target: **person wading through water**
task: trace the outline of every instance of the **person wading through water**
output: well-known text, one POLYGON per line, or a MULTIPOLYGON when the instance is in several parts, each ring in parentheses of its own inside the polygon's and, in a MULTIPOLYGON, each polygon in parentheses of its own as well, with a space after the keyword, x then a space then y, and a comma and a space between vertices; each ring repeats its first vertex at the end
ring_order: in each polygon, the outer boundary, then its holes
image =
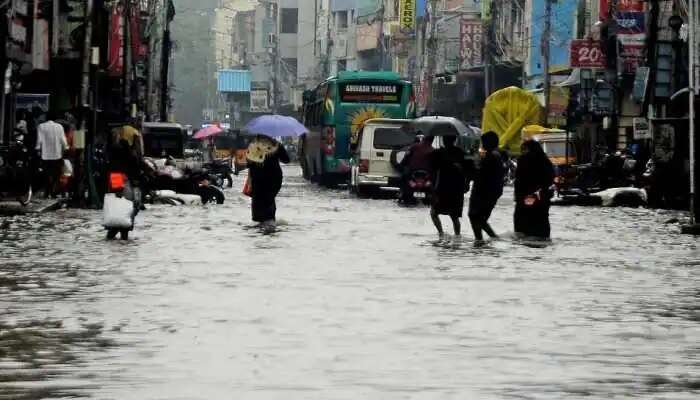
POLYGON ((514 229, 516 234, 529 238, 548 240, 551 234, 551 230, 549 218, 550 201, 553 194, 551 188, 554 182, 554 168, 539 142, 533 140, 528 140, 521 146, 522 154, 518 160, 514 186, 516 203, 514 217, 514 229))
POLYGON ((480 167, 475 178, 470 199, 469 208, 469 217, 475 237, 475 245, 480 245, 484 244, 482 231, 486 232, 491 238, 497 238, 496 234, 488 222, 492 212, 503 193, 504 179, 505 170, 502 158, 498 150, 499 139, 497 134, 493 132, 488 132, 482 135, 482 146, 485 152, 480 161, 480 167))
POLYGON ((261 224, 266 231, 274 229, 276 218, 276 197, 281 190, 283 175, 280 163, 289 163, 290 159, 284 147, 275 141, 265 136, 259 136, 251 146, 253 151, 249 150, 249 176, 251 188, 252 208, 252 220, 261 224))
POLYGON ((473 165, 466 159, 467 155, 463 150, 455 146, 458 136, 443 136, 444 147, 432 152, 431 160, 434 182, 431 212, 431 217, 441 239, 445 237, 439 215, 448 215, 453 223, 455 237, 461 237, 461 226, 460 219, 463 215, 464 197, 469 189, 469 183, 473 170, 473 165))

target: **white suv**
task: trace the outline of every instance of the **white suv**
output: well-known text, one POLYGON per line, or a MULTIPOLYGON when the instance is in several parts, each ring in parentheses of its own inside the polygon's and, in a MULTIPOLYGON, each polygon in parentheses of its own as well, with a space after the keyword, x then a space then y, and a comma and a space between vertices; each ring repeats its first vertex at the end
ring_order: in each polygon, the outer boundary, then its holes
POLYGON ((358 143, 353 152, 352 160, 350 190, 362 197, 368 197, 379 192, 382 188, 400 188, 401 174, 392 164, 392 154, 409 146, 415 142, 416 135, 403 128, 410 123, 410 120, 396 119, 373 119, 365 122, 358 136, 358 143))

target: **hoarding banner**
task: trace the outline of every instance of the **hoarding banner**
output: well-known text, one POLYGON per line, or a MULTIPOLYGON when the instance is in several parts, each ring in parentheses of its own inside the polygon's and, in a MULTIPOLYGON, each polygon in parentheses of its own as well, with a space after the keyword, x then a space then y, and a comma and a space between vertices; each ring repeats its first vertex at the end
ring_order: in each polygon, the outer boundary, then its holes
POLYGON ((634 139, 637 140, 652 139, 652 134, 650 129, 649 122, 646 118, 634 118, 633 121, 634 134, 634 139))
POLYGON ((617 11, 624 12, 643 12, 645 8, 643 0, 618 0, 617 11))
POLYGON ((378 47, 379 33, 379 24, 374 23, 370 25, 365 24, 359 25, 358 24, 356 33, 357 39, 357 51, 364 51, 376 49, 378 47))
POLYGON ((645 47, 644 42, 641 43, 631 43, 621 44, 619 57, 621 61, 621 70, 627 74, 635 74, 640 65, 644 63, 645 47))
POLYGON ((636 34, 645 33, 646 27, 645 23, 646 19, 646 14, 643 12, 618 12, 616 18, 618 25, 618 34, 636 34))
POLYGON ((257 112, 266 111, 269 109, 268 102, 268 91, 263 89, 264 90, 258 89, 253 89, 250 93, 250 111, 257 112))
POLYGON ((114 77, 118 77, 122 75, 124 70, 124 24, 123 9, 121 5, 118 5, 113 8, 109 23, 109 41, 108 64, 107 70, 110 76, 114 77))
POLYGON ((478 66, 483 63, 482 52, 483 29, 482 20, 471 18, 462 18, 460 22, 460 39, 461 43, 460 50, 460 69, 466 69, 470 67, 478 66))
POLYGON ((601 45, 599 41, 587 40, 573 40, 571 43, 571 67, 578 68, 605 68, 606 64, 606 57, 601 48, 601 45))
POLYGON ((400 0, 400 11, 399 9, 400 17, 400 28, 402 33, 407 34, 415 34, 416 24, 416 4, 415 0, 400 0))

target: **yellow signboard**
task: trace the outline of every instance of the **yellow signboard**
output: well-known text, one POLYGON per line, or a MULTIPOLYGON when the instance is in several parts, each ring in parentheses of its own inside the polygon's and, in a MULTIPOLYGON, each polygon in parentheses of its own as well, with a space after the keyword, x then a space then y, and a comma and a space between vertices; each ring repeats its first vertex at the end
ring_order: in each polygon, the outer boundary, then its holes
POLYGON ((416 4, 415 0, 400 0, 400 7, 399 11, 400 15, 400 21, 401 31, 404 33, 414 33, 416 25, 416 4))

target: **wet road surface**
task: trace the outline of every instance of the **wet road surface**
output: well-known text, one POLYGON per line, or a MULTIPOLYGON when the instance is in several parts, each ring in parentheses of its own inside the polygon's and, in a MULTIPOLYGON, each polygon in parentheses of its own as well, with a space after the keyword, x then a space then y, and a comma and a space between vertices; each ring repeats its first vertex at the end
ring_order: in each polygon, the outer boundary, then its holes
MULTIPOLYGON (((545 249, 528 248, 505 239, 476 250, 468 241, 437 245, 426 207, 405 209, 388 200, 358 200, 341 191, 326 191, 304 183, 292 166, 279 201, 280 232, 265 236, 249 224, 248 200, 234 187, 224 207, 153 207, 140 215, 131 241, 105 242, 98 211, 68 210, 46 215, 13 217, 0 233, 0 399, 9 399, 367 399, 522 399, 607 398, 700 399, 700 248, 696 239, 678 235, 678 226, 663 224, 676 214, 637 209, 553 208, 554 243, 545 249)), ((499 233, 511 230, 511 195, 506 193, 493 217, 493 225, 499 233)))

